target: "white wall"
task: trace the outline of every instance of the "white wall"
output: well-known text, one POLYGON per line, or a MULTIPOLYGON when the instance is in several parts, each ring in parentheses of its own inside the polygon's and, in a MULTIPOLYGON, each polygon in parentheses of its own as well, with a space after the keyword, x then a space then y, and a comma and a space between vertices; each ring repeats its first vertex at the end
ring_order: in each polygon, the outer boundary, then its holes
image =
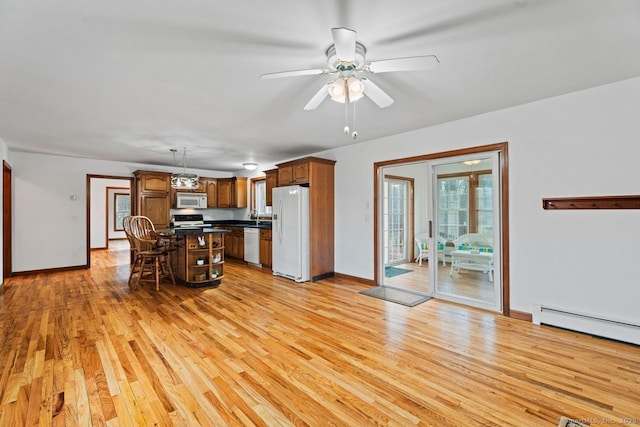
MULTIPOLYGON (((13 272, 86 265, 86 175, 132 176, 133 171, 138 169, 164 171, 173 171, 170 167, 85 159, 18 152, 11 152, 14 185, 13 262, 13 272), (76 200, 70 200, 72 195, 76 195, 76 200)), ((188 171, 206 176, 231 177, 232 173, 192 169, 188 171)))
POLYGON ((533 304, 541 303, 640 324, 637 304, 640 298, 636 267, 640 253, 640 211, 544 211, 541 206, 542 197, 639 194, 640 170, 637 165, 640 153, 638 112, 640 108, 640 77, 621 82, 462 120, 316 154, 320 156, 337 160, 335 173, 336 237, 335 270, 341 273, 370 279, 374 278, 374 262, 373 249, 373 223, 365 218, 373 218, 373 162, 508 141, 509 181, 511 309, 531 313, 533 304))

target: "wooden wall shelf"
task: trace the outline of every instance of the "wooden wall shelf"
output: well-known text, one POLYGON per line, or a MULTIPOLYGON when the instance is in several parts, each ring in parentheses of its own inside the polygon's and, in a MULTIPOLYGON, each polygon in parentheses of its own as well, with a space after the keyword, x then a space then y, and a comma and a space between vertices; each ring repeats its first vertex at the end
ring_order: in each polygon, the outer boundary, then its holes
POLYGON ((543 209, 560 209, 564 210, 571 209, 640 209, 640 195, 629 195, 627 196, 599 196, 579 197, 557 198, 542 198, 543 209))

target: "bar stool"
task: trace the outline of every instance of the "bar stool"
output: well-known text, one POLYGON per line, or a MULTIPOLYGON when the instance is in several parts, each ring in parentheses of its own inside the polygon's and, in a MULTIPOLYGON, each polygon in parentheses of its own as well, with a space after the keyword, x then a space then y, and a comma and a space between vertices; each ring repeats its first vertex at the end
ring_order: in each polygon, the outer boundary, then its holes
POLYGON ((153 224, 150 219, 144 216, 132 216, 124 219, 124 228, 134 252, 134 261, 131 268, 129 280, 129 286, 135 289, 140 282, 151 281, 155 283, 156 290, 159 290, 159 282, 161 277, 169 276, 174 285, 175 281, 169 260, 169 255, 171 248, 167 245, 162 245, 161 239, 157 235, 153 224), (132 287, 132 280, 136 275, 136 279, 132 287))

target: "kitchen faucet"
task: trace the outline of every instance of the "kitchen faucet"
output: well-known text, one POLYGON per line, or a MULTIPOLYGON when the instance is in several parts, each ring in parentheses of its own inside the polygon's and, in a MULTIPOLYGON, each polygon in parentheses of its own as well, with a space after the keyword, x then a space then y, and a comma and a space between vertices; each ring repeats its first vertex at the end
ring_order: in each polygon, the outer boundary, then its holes
POLYGON ((259 217, 257 209, 253 209, 250 214, 250 218, 255 218, 256 222, 256 226, 259 226, 259 217))

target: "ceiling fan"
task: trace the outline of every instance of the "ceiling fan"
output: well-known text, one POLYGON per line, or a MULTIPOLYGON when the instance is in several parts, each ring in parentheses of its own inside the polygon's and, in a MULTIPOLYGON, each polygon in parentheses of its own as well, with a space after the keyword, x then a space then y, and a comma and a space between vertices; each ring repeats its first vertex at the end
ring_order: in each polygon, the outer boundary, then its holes
POLYGON ((407 57, 368 62, 365 59, 366 49, 364 45, 356 41, 356 31, 343 27, 331 29, 334 43, 326 50, 327 68, 299 70, 268 73, 261 75, 260 79, 269 79, 299 76, 337 74, 337 80, 324 84, 305 106, 304 110, 314 110, 329 95, 333 101, 342 103, 355 101, 365 95, 382 108, 390 106, 394 101, 390 96, 363 74, 369 74, 401 71, 426 70, 435 68, 439 62, 438 58, 434 55, 407 57))

